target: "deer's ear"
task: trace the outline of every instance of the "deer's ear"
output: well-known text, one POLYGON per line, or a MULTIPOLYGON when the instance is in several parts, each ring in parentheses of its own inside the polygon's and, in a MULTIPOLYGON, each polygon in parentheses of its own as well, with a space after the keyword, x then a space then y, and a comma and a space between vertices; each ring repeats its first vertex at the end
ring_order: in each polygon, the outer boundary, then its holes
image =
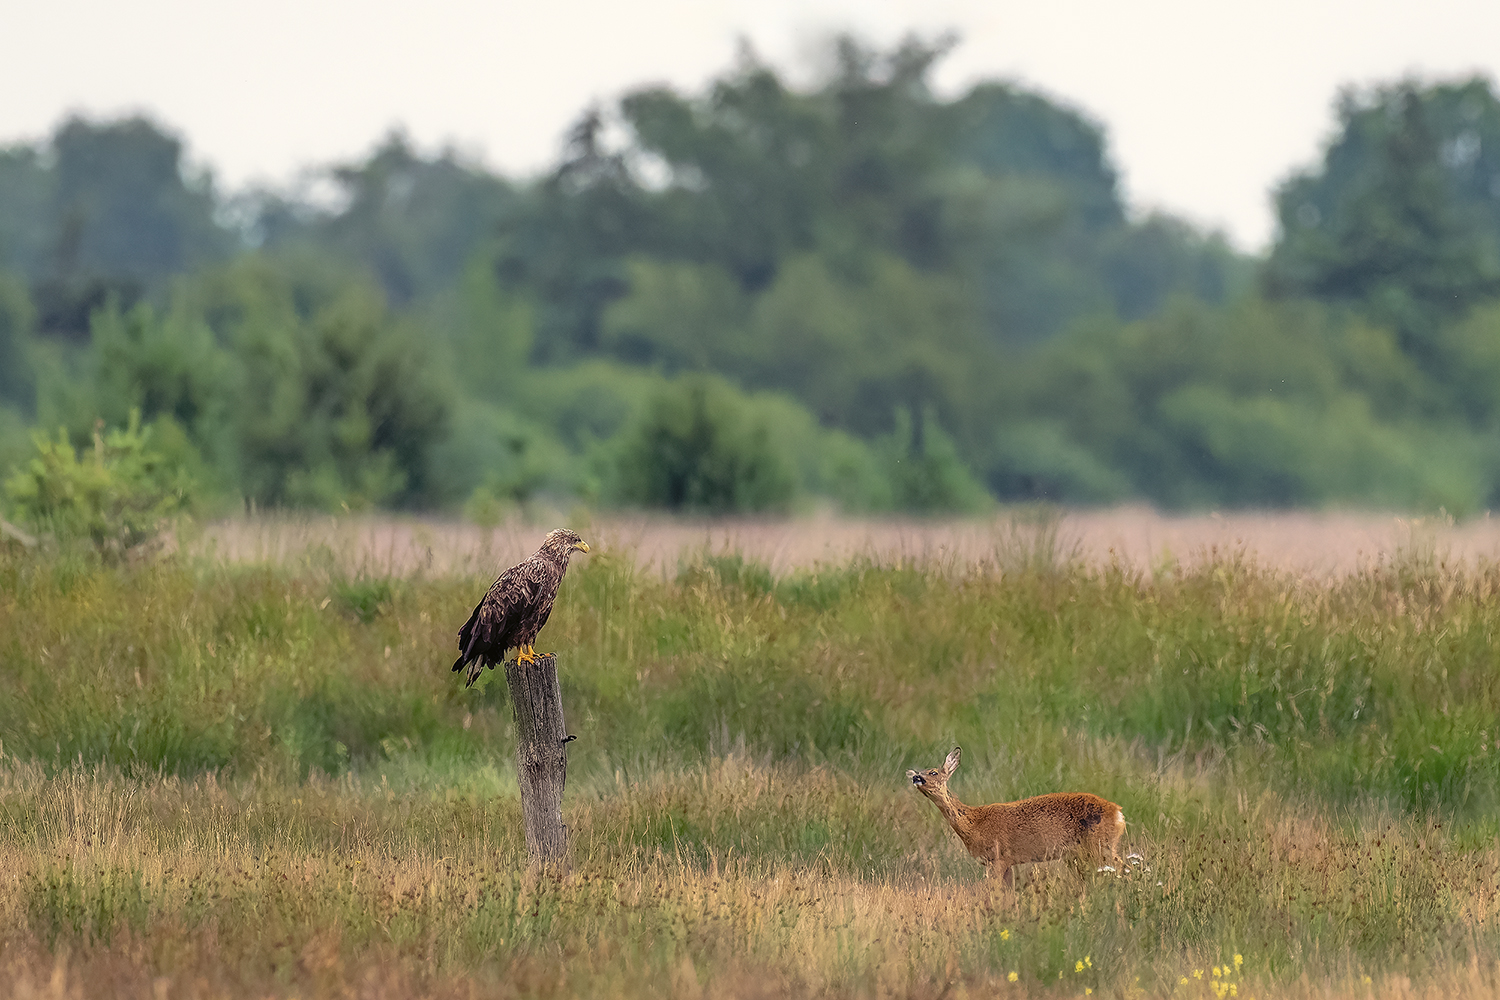
POLYGON ((951 775, 956 769, 959 763, 961 754, 961 748, 955 746, 945 759, 944 768, 945 772, 951 775))

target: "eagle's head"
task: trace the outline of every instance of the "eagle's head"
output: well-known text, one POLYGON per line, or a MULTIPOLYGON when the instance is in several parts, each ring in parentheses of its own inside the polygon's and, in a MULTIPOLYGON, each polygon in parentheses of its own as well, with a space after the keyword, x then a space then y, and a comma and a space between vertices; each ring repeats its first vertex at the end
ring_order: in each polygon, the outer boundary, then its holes
POLYGON ((565 562, 574 550, 589 553, 590 548, 574 530, 561 528, 549 532, 541 546, 542 550, 565 562))

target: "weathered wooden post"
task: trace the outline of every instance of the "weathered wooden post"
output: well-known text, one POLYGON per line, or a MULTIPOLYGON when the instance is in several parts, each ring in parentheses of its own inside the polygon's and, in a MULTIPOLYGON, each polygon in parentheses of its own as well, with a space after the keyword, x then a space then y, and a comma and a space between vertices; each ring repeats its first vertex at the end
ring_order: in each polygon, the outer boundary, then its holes
POLYGON ((547 866, 567 866, 567 831, 562 822, 561 801, 566 775, 566 743, 573 738, 567 734, 563 718, 556 654, 543 654, 529 666, 508 659, 504 665, 517 731, 517 763, 527 848, 532 863, 547 866))

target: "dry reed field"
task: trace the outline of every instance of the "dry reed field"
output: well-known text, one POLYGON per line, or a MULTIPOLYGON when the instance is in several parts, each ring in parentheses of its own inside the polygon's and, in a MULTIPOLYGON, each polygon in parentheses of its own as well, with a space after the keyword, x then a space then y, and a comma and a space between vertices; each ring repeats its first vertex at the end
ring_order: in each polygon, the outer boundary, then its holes
POLYGON ((1489 555, 1487 526, 1304 517, 1274 560, 1260 560, 1248 517, 1223 536, 1160 519, 1133 536, 1129 513, 958 525, 592 525, 595 554, 574 562, 540 647, 557 650, 572 745, 564 808, 573 859, 566 873, 536 873, 525 865, 505 682, 490 671, 469 691, 448 670, 454 633, 495 569, 541 531, 514 525, 490 537, 404 522, 221 525, 158 559, 111 565, 82 552, 0 553, 0 996, 1428 997, 1500 995, 1500 672, 1495 659, 1500 567, 1489 555), (1117 872, 1066 861, 1022 867, 1013 894, 982 873, 904 771, 937 765, 955 742, 965 751, 951 788, 970 805, 1059 790, 1091 790, 1121 804, 1129 823, 1117 872))
POLYGON ((195 549, 232 561, 285 561, 322 549, 384 572, 490 572, 530 555, 541 532, 560 523, 575 524, 614 548, 630 551, 639 568, 675 572, 682 559, 700 551, 737 553, 779 574, 857 559, 975 564, 994 557, 996 546, 1011 540, 1016 526, 1046 524, 1060 549, 1096 566, 1115 561, 1145 572, 1176 562, 1190 562, 1214 553, 1249 552, 1261 566, 1314 576, 1343 575, 1373 568, 1414 549, 1441 550, 1451 562, 1500 560, 1500 522, 1486 515, 1457 525, 1443 516, 1412 517, 1341 512, 1252 512, 1175 516, 1140 507, 1093 511, 1010 510, 991 518, 955 522, 889 519, 804 518, 780 521, 723 519, 700 522, 643 517, 595 519, 557 514, 531 522, 512 520, 491 531, 455 522, 363 517, 292 518, 272 516, 213 524, 198 538, 195 549))

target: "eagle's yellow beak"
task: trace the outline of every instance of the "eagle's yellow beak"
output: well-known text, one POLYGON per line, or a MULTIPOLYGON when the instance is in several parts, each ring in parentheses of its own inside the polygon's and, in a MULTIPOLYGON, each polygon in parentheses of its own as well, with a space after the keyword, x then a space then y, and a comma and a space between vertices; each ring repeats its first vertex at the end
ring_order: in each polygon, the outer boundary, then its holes
POLYGON ((573 544, 572 548, 579 551, 586 553, 590 552, 590 547, 586 542, 580 541, 573 544))

